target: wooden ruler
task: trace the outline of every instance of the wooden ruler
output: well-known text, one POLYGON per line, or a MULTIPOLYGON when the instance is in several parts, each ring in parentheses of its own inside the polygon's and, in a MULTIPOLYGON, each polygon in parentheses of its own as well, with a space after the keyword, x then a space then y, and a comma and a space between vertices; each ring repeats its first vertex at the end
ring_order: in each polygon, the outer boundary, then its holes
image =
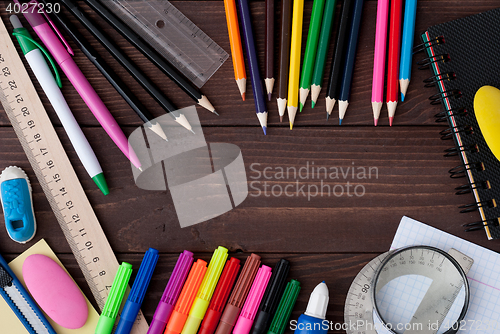
MULTIPOLYGON (((102 310, 119 264, 69 160, 42 103, 2 20, 0 18, 0 101, 9 118, 33 169, 79 265, 100 309, 102 310)), ((141 312, 132 331, 137 334, 147 332, 148 326, 141 312)))

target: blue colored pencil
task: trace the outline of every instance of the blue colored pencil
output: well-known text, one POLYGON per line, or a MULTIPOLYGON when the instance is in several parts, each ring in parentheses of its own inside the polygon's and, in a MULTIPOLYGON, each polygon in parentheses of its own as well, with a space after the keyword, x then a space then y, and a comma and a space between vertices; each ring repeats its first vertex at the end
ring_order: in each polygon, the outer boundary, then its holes
POLYGON ((403 30, 402 41, 400 67, 399 75, 401 96, 401 101, 404 101, 407 90, 411 77, 411 70, 413 50, 413 46, 415 26, 417 4, 417 0, 406 0, 404 16, 403 30))
POLYGON ((247 0, 238 0, 238 5, 240 13, 240 19, 246 52, 248 58, 249 68, 257 116, 264 133, 265 135, 267 131, 267 118, 268 114, 265 101, 262 84, 260 76, 254 40, 251 22, 250 12, 248 2, 247 0))
POLYGON ((347 48, 345 58, 345 64, 340 88, 339 99, 339 125, 341 124, 346 112, 348 105, 354 67, 360 26, 363 8, 364 0, 355 0, 354 7, 352 14, 352 19, 349 31, 349 35, 347 43, 347 48))

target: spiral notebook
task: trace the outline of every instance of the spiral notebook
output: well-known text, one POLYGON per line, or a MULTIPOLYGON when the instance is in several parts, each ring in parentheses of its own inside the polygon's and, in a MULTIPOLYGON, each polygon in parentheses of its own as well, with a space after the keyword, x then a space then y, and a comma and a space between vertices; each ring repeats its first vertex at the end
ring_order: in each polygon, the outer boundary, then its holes
POLYGON ((432 104, 442 104, 444 111, 436 115, 438 122, 448 122, 449 128, 441 132, 442 139, 454 140, 455 147, 446 150, 446 156, 460 155, 462 164, 449 171, 451 177, 468 177, 468 183, 457 188, 457 194, 473 193, 475 202, 461 206, 462 212, 479 211, 481 220, 470 223, 467 230, 485 229, 488 239, 500 239, 499 219, 500 215, 500 188, 500 164, 486 144, 474 115, 473 104, 474 95, 479 88, 485 85, 489 85, 500 88, 500 8, 493 10, 430 27, 421 36, 428 57, 418 63, 423 67, 429 67, 434 74, 425 81, 426 86, 437 86, 438 93, 430 97, 432 104))

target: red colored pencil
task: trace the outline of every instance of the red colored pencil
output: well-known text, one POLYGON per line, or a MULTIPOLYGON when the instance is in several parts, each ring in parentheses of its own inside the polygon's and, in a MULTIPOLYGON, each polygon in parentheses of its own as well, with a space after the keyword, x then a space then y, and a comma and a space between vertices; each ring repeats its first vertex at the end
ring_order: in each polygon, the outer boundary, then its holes
POLYGON ((398 101, 398 92, 399 86, 398 81, 399 59, 400 54, 401 32, 402 1, 402 0, 391 0, 390 17, 390 28, 389 39, 388 62, 387 85, 387 100, 386 98, 390 126, 392 126, 394 116, 398 101))

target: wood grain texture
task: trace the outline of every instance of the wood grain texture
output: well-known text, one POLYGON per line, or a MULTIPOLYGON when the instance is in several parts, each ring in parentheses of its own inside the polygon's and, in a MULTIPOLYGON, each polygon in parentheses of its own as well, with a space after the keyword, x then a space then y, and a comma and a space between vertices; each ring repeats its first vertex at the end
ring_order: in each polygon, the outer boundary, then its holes
MULTIPOLYGON (((406 101, 398 107, 394 127, 388 128, 387 111, 383 108, 379 127, 373 128, 370 101, 376 7, 376 0, 365 1, 350 105, 343 126, 339 128, 336 118, 325 122, 324 91, 315 109, 308 106, 297 117, 293 132, 288 130, 286 122, 280 125, 274 95, 269 107, 269 136, 263 136, 256 119, 252 94, 248 93, 246 102, 242 102, 234 80, 231 60, 227 61, 202 89, 222 116, 217 117, 197 107, 207 142, 233 143, 241 148, 250 188, 248 198, 237 208, 210 221, 186 228, 180 228, 169 191, 144 191, 135 186, 129 162, 104 132, 67 79, 63 78, 63 92, 96 153, 104 171, 111 193, 104 197, 84 170, 45 96, 40 94, 44 104, 109 241, 119 260, 133 263, 135 276, 144 252, 150 247, 160 249, 161 257, 143 306, 146 319, 150 321, 179 253, 186 249, 195 252, 195 256, 207 260, 218 245, 228 246, 232 256, 244 259, 251 251, 262 255, 264 264, 273 266, 281 256, 290 260, 292 267, 289 277, 300 280, 303 287, 291 318, 296 319, 304 310, 310 293, 316 284, 325 279, 330 289, 330 304, 326 319, 342 322, 345 297, 353 278, 369 260, 388 249, 402 216, 407 215, 450 233, 499 252, 499 242, 488 242, 483 232, 465 233, 460 225, 479 220, 478 213, 460 214, 457 206, 473 202, 472 195, 454 196, 454 188, 465 183, 466 179, 450 179, 447 171, 460 163, 458 157, 443 158, 443 150, 452 146, 452 141, 440 141, 438 133, 444 125, 435 123, 433 117, 442 108, 428 104, 427 97, 435 93, 434 89, 424 89, 421 81, 431 75, 429 71, 418 71, 415 64, 406 101), (365 191, 364 196, 326 194, 307 197, 307 188, 321 192, 321 186, 347 191, 347 182, 365 191), (376 168, 379 177, 358 178, 359 167, 376 168), (313 166, 327 168, 328 174, 312 171, 313 166), (331 176, 333 166, 339 171, 338 179, 331 176), (292 171, 281 178, 280 168, 292 171), (276 193, 286 188, 291 195, 276 193), (299 172, 309 164, 308 172, 299 172)), ((0 253, 10 260, 44 237, 91 300, 89 289, 5 114, 0 111, 0 168, 15 164, 26 171, 32 183, 38 230, 35 239, 24 246, 9 240, 4 227, 0 226, 0 253)), ((492 0, 461 2, 453 0, 420 0, 418 6, 416 32, 424 31, 429 26, 495 8, 499 2, 492 0)), ((181 0, 172 3, 229 53, 230 49, 222 0, 181 0)), ((140 124, 140 120, 86 58, 77 49, 75 59, 128 136, 140 124)), ((180 108, 193 104, 182 91, 157 71, 155 67, 85 5, 78 2, 89 14, 166 94, 180 108)), ((74 19, 80 30, 155 116, 163 115, 161 109, 74 19)), ((264 69, 264 0, 250 2, 261 71, 264 69)), ((304 23, 306 36, 313 1, 306 1, 304 23)), ((0 15, 10 29, 5 7, 8 2, 0 2, 0 15)), ((325 70, 325 81, 329 71, 329 62, 325 70)), ((328 58, 334 53, 331 45, 328 58)), ((415 62, 423 55, 415 55, 415 62)), ((331 37, 335 42, 336 30, 331 37)))

